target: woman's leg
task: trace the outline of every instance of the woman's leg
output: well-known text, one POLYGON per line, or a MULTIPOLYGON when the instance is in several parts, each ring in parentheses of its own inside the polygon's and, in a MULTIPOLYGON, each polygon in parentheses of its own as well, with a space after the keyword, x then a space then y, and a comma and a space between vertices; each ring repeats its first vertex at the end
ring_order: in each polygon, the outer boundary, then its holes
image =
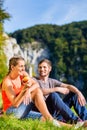
POLYGON ((38 87, 36 90, 32 92, 32 97, 36 106, 38 109, 42 114, 45 119, 48 120, 52 121, 53 119, 53 118, 49 112, 48 110, 45 102, 44 99, 42 92, 38 87))
POLYGON ((24 118, 26 118, 27 115, 33 107, 34 104, 32 102, 28 105, 23 104, 25 103, 20 104, 20 106, 16 108, 17 107, 11 107, 7 109, 6 113, 7 115, 12 114, 17 118, 19 119, 24 118))
POLYGON ((38 87, 32 94, 32 96, 36 106, 38 109, 42 114, 43 115, 42 120, 49 120, 53 122, 53 124, 59 127, 61 126, 65 126, 72 127, 72 125, 71 124, 67 124, 60 121, 54 120, 54 119, 51 115, 48 110, 45 102, 44 99, 42 92, 38 87))

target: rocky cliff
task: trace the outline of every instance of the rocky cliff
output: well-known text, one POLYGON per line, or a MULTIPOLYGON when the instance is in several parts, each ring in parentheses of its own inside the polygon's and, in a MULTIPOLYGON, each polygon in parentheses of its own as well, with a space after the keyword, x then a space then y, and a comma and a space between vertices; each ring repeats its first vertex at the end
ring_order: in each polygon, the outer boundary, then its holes
POLYGON ((9 59, 14 56, 21 56, 25 58, 26 64, 26 68, 30 75, 31 77, 32 75, 32 73, 36 75, 37 73, 37 67, 38 61, 44 58, 49 58, 50 53, 48 48, 47 47, 42 44, 44 43, 38 42, 34 41, 36 42, 22 44, 21 46, 18 45, 16 39, 8 36, 7 34, 4 34, 5 38, 5 43, 4 48, 3 48, 5 53, 7 57, 7 64, 8 66, 9 59))

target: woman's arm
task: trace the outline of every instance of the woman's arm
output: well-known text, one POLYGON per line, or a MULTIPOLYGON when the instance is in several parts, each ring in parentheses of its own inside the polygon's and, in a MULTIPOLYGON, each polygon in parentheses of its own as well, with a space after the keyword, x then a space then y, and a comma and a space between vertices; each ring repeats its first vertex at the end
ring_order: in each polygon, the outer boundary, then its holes
POLYGON ((23 101, 25 105, 26 103, 26 105, 30 103, 33 99, 32 98, 32 93, 35 89, 40 88, 38 83, 34 80, 31 78, 30 77, 26 84, 28 86, 28 90, 26 91, 23 101))
POLYGON ((6 79, 5 81, 4 79, 2 86, 2 90, 4 90, 5 91, 8 98, 11 102, 14 107, 18 107, 21 103, 23 100, 24 95, 27 89, 25 86, 21 92, 20 92, 18 96, 17 97, 13 89, 13 86, 10 80, 6 79))

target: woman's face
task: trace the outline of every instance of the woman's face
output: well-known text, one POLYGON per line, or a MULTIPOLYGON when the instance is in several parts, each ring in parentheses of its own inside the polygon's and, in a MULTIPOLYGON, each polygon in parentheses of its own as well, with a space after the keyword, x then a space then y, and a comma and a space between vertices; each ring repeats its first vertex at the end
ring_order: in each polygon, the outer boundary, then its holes
POLYGON ((18 63, 16 66, 12 66, 12 70, 15 74, 19 75, 23 75, 23 73, 25 70, 25 61, 23 60, 18 60, 17 64, 18 63))

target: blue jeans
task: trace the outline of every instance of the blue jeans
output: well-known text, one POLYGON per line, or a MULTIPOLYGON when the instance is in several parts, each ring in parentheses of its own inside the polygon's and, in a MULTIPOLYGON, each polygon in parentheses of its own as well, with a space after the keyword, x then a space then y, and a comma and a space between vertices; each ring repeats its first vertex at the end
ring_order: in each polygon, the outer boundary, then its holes
POLYGON ((85 106, 81 106, 79 103, 77 98, 78 98, 76 94, 71 92, 72 93, 70 93, 66 96, 65 97, 63 100, 68 107, 71 108, 73 106, 75 110, 75 111, 80 118, 80 119, 85 120, 87 120, 87 108, 85 106))
POLYGON ((77 122, 79 118, 79 117, 74 114, 71 109, 67 106, 59 95, 58 93, 54 92, 55 93, 51 93, 46 100, 46 103, 49 111, 54 117, 55 118, 60 119, 58 120, 63 120, 68 121, 72 123, 73 122, 77 122))
POLYGON ((7 109, 6 114, 9 114, 7 115, 12 114, 17 118, 20 119, 26 118, 39 119, 40 119, 42 115, 40 114, 42 113, 31 111, 32 107, 33 109, 34 104, 32 102, 28 105, 24 105, 23 103, 18 107, 17 108, 13 107, 13 106, 7 109))

